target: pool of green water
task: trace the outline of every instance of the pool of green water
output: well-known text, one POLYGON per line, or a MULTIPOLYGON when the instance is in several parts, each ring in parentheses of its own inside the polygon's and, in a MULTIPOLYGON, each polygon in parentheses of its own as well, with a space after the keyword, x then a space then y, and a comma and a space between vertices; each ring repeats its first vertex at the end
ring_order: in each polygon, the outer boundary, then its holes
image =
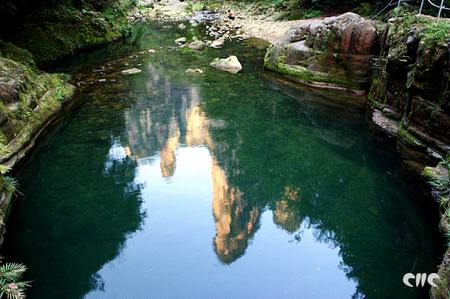
POLYGON ((262 66, 265 49, 257 40, 229 42, 223 49, 206 49, 200 53, 176 47, 173 41, 180 36, 202 36, 202 26, 181 30, 174 24, 138 24, 126 40, 59 62, 57 69, 72 73, 82 86, 76 97, 83 104, 49 133, 19 175, 21 197, 17 201, 10 217, 4 251, 6 258, 29 266, 26 279, 32 281, 27 298, 380 298, 420 298, 428 296, 428 288, 407 288, 401 281, 405 273, 435 273, 441 251, 435 228, 416 190, 405 181, 396 160, 370 141, 365 110, 355 100, 333 93, 319 94, 310 90, 294 90, 279 83, 280 79, 265 73, 262 66), (209 63, 216 57, 225 57, 236 54, 243 65, 243 71, 235 75, 210 68, 209 63), (142 73, 126 76, 119 71, 133 67, 141 68, 142 73), (202 68, 204 74, 186 75, 186 68, 202 68))

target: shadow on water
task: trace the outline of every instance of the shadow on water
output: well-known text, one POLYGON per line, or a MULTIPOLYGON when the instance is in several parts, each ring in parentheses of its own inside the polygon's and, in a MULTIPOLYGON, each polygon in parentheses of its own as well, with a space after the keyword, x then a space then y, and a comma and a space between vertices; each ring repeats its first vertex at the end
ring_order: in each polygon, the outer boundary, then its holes
POLYGON ((395 157, 372 155, 367 146, 367 121, 364 106, 357 99, 350 107, 337 104, 341 95, 294 90, 279 82, 280 78, 264 75, 262 68, 263 49, 251 42, 230 43, 222 50, 208 49, 201 53, 176 49, 172 40, 183 35, 201 35, 202 27, 185 32, 163 24, 138 25, 130 39, 63 61, 61 70, 72 72, 83 83, 80 95, 86 102, 71 118, 49 137, 49 141, 22 173, 20 179, 23 196, 18 202, 10 221, 5 250, 7 257, 27 264, 31 268, 27 277, 33 281, 29 298, 71 298, 224 297, 387 298, 424 298, 428 290, 408 289, 400 281, 405 272, 434 272, 440 252, 436 231, 418 203, 412 190, 399 174, 395 157), (234 75, 207 68, 208 63, 216 56, 224 57, 238 52, 244 71, 234 75), (144 72, 128 77, 120 75, 120 69, 138 67, 144 72), (204 75, 190 76, 184 74, 186 68, 204 68, 204 75), (157 50, 153 55, 146 52, 149 48, 157 50), (91 73, 103 66, 102 73, 91 73))

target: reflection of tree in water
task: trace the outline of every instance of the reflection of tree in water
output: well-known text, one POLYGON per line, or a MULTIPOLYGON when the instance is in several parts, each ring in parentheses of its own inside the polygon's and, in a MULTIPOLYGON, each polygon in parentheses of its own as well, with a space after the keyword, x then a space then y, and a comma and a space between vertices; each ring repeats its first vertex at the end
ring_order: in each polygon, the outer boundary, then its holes
POLYGON ((85 104, 79 114, 83 121, 70 122, 47 147, 44 155, 39 155, 21 176, 21 181, 26 182, 22 187, 24 198, 19 201, 10 225, 6 249, 11 258, 17 257, 29 267, 28 278, 33 281, 33 286, 30 290, 30 297, 45 298, 79 298, 93 289, 102 289, 104 282, 97 273, 107 262, 119 255, 129 235, 139 229, 144 216, 140 209, 140 188, 133 184, 135 163, 121 154, 120 137, 111 140, 110 136, 120 136, 122 130, 123 114, 110 105, 108 95, 97 95, 91 103, 85 104), (102 115, 102 121, 95 120, 96 111, 102 115))
MULTIPOLYGON (((209 117, 223 119, 227 126, 219 128, 211 128, 210 133, 213 144, 212 154, 218 166, 213 166, 214 188, 214 212, 217 233, 214 242, 219 259, 226 263, 231 263, 243 255, 250 240, 257 230, 260 216, 265 208, 272 210, 274 222, 288 232, 294 234, 294 240, 300 241, 303 229, 312 229, 317 241, 339 249, 342 260, 341 267, 348 277, 358 282, 358 288, 355 298, 363 294, 369 297, 383 298, 404 296, 400 277, 414 266, 421 271, 432 271, 433 239, 427 223, 419 217, 413 203, 405 198, 406 191, 398 177, 383 174, 383 161, 375 160, 366 154, 362 119, 354 116, 340 115, 335 107, 315 106, 309 101, 297 103, 281 97, 270 100, 257 94, 252 94, 252 101, 243 101, 248 95, 244 92, 238 97, 220 101, 214 99, 221 96, 211 89, 207 89, 205 111, 209 117), (328 117, 329 113, 333 113, 335 121, 328 117)), ((309 95, 310 99, 314 101, 314 96, 309 95)))

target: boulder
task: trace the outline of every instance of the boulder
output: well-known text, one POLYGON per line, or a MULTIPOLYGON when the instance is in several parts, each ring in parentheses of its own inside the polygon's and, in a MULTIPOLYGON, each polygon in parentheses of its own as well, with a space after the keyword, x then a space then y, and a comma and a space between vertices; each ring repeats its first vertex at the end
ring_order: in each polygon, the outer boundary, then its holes
POLYGON ((214 67, 214 68, 229 72, 233 74, 235 74, 242 70, 242 66, 239 61, 237 57, 233 55, 227 58, 223 59, 218 58, 214 59, 210 66, 214 67))
POLYGON ((342 15, 321 20, 314 20, 291 27, 280 40, 277 44, 269 48, 265 58, 265 67, 284 74, 296 80, 307 84, 340 90, 345 89, 361 93, 366 89, 370 79, 370 72, 369 62, 378 52, 381 33, 374 21, 367 20, 354 13, 347 13, 342 15))

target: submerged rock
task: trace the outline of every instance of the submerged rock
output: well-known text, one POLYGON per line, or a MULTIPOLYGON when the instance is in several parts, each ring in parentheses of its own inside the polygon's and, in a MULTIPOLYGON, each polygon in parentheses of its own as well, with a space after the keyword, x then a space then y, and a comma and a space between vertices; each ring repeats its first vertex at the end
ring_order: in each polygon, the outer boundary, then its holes
POLYGON ((190 68, 186 70, 185 73, 188 74, 203 74, 203 70, 199 69, 192 69, 190 68))
POLYGON ((178 26, 178 28, 182 30, 186 29, 186 25, 184 23, 180 23, 178 26))
POLYGON ((187 42, 187 38, 186 37, 182 37, 177 39, 176 38, 175 43, 179 45, 184 44, 187 42))
POLYGON ((229 72, 233 74, 235 74, 242 70, 242 66, 239 61, 237 57, 233 55, 227 58, 223 59, 218 58, 214 59, 210 66, 214 67, 214 68, 229 72))
POLYGON ((195 40, 189 44, 188 47, 195 50, 199 50, 198 51, 203 49, 204 47, 204 42, 203 42, 199 40, 195 40))
POLYGON ((121 73, 124 75, 129 75, 136 74, 142 72, 142 70, 137 68, 130 68, 132 69, 127 69, 122 71, 121 73))
POLYGON ((210 47, 215 48, 221 48, 224 44, 225 40, 221 38, 220 39, 214 40, 210 45, 210 47))

